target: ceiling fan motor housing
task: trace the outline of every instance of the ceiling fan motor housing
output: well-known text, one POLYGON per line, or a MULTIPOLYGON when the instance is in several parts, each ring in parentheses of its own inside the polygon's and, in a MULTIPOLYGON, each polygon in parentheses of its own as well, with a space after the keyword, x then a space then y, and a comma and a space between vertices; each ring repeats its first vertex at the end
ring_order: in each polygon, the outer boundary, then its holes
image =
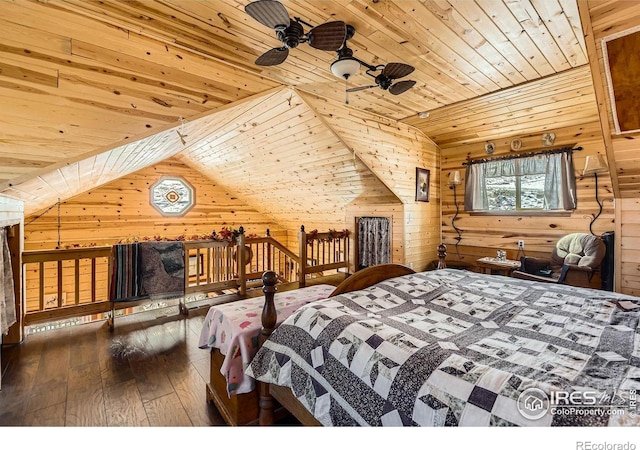
POLYGON ((291 21, 289 26, 285 28, 284 27, 280 27, 276 29, 276 34, 279 40, 283 43, 286 48, 292 49, 298 46, 301 38, 304 32, 302 25, 295 21, 291 21))
POLYGON ((375 77, 375 82, 384 90, 388 90, 391 85, 393 80, 387 77, 382 74, 380 74, 375 77))

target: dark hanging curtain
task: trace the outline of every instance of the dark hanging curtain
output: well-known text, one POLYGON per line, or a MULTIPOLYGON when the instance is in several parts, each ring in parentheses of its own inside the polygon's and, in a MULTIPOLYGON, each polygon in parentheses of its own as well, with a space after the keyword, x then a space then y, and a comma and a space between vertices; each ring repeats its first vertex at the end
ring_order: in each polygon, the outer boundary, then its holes
POLYGON ((376 217, 364 217, 359 219, 358 224, 358 259, 359 269, 369 267, 374 265, 388 263, 391 261, 390 248, 390 221, 388 218, 376 217))
POLYGON ((11 256, 8 244, 8 228, 0 228, 0 335, 5 335, 8 331, 10 326, 16 322, 15 294, 14 289, 12 265, 11 256))

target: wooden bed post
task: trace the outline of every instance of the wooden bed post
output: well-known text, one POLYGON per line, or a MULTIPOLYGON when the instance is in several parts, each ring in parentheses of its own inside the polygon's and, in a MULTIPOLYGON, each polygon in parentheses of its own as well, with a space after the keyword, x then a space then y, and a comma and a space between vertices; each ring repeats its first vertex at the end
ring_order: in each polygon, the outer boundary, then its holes
POLYGON ((444 269, 446 268, 446 264, 445 259, 447 254, 446 251, 446 246, 443 242, 438 246, 437 250, 438 258, 439 259, 437 269, 444 269))
MULTIPOLYGON (((274 302, 274 296, 276 291, 277 275, 274 271, 267 271, 262 275, 263 287, 263 291, 265 295, 265 301, 261 317, 262 327, 258 343, 259 349, 273 332, 275 328, 277 320, 277 314, 274 302)), ((274 422, 274 401, 269 391, 269 383, 258 382, 259 386, 259 425, 272 425, 274 422)))
POLYGON ((237 254, 238 277, 238 281, 239 285, 238 294, 242 296, 246 296, 246 273, 245 244, 245 239, 244 228, 240 225, 238 232, 239 233, 236 240, 237 248, 236 254, 237 254))
POLYGON ((307 241, 304 224, 300 227, 299 238, 299 256, 300 260, 299 267, 299 289, 306 286, 306 270, 307 260, 307 241))

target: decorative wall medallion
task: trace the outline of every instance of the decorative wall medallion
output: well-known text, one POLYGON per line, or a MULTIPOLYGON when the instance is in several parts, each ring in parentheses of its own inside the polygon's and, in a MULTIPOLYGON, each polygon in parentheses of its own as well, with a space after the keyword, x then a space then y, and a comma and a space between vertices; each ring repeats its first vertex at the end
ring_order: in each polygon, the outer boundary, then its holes
POLYGON ((544 133, 542 137, 542 142, 543 146, 550 146, 554 144, 555 138, 555 134, 553 133, 544 133))
POLYGON ((510 144, 510 146, 511 150, 516 151, 520 150, 522 146, 522 141, 519 139, 513 139, 510 144))
POLYGON ((187 181, 180 177, 163 176, 160 180, 153 184, 150 190, 150 202, 162 215, 169 216, 179 216, 184 214, 195 205, 195 190, 187 181))
POLYGON ((492 142, 487 142, 485 145, 485 150, 487 154, 493 154, 495 150, 495 144, 492 142))

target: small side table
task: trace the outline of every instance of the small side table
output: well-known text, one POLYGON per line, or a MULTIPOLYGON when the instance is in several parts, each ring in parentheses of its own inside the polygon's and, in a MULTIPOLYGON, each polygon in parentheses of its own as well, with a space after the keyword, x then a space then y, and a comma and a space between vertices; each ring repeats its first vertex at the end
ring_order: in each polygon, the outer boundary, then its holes
POLYGON ((521 265, 520 261, 512 260, 499 260, 494 257, 483 257, 476 261, 477 266, 481 269, 483 273, 490 274, 501 274, 505 276, 510 276, 513 270, 519 269, 521 265))

